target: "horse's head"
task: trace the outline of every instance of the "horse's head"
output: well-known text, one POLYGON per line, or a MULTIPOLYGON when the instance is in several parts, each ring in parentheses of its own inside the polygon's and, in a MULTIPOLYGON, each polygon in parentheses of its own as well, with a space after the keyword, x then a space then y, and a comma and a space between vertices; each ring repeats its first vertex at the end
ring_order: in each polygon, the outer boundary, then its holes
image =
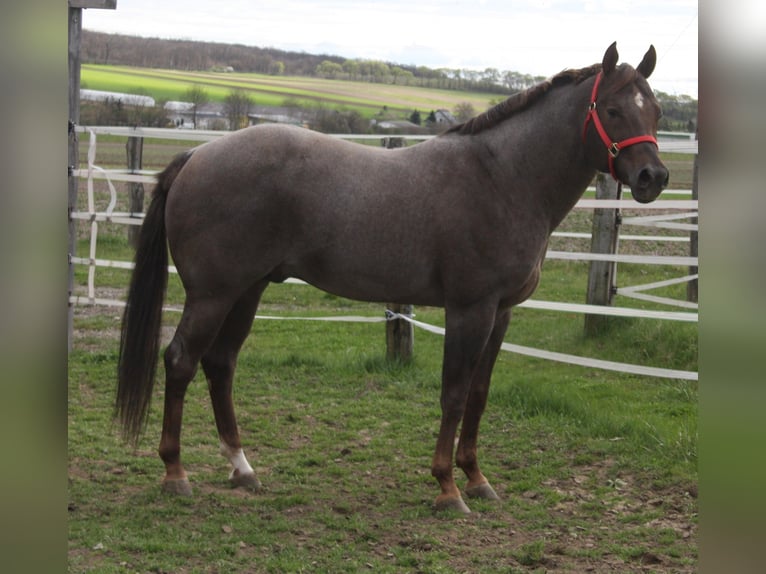
POLYGON ((651 46, 636 69, 626 64, 617 65, 618 55, 615 42, 607 50, 602 61, 602 70, 597 76, 592 92, 590 106, 583 130, 583 137, 586 147, 586 155, 598 170, 612 173, 614 178, 630 186, 634 199, 644 204, 655 200, 668 183, 669 173, 659 158, 656 138, 657 124, 661 114, 660 107, 647 81, 656 64, 655 48, 651 46))

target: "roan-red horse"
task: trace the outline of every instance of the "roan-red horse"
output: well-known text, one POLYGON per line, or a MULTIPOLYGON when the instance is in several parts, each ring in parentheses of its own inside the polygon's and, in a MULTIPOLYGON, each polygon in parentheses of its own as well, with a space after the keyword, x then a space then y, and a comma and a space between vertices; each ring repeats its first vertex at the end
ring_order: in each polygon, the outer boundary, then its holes
POLYGON ((232 399, 232 387, 237 355, 252 326, 260 298, 268 284, 294 276, 335 295, 358 300, 444 307, 446 324, 442 372, 441 423, 430 471, 441 487, 434 508, 470 512, 453 477, 453 461, 467 475, 466 497, 498 498, 477 461, 477 438, 494 364, 514 307, 529 297, 537 286, 549 236, 575 204, 599 170, 629 185, 637 202, 653 202, 667 184, 669 173, 659 158, 655 136, 660 109, 647 80, 656 65, 656 53, 652 46, 636 68, 618 63, 616 44, 609 46, 600 65, 564 71, 428 141, 408 148, 389 150, 350 143, 304 129, 272 125, 245 128, 177 156, 160 175, 141 230, 121 333, 116 410, 125 437, 135 443, 145 427, 160 348, 159 333, 167 279, 168 247, 186 291, 184 310, 174 336, 164 353, 165 403, 159 454, 165 465, 164 490, 187 495, 192 492, 179 453, 185 391, 201 362, 208 384, 222 449, 233 468, 229 479, 234 485, 257 489, 260 485, 242 450, 232 399), (456 451, 455 437, 462 420, 456 451))

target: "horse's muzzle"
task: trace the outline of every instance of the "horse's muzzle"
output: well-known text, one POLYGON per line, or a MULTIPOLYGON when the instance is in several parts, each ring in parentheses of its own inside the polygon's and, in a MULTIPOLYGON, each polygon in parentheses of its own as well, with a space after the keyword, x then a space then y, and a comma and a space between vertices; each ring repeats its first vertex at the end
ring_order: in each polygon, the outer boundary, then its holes
POLYGON ((655 200, 668 184, 669 178, 669 172, 665 166, 660 163, 658 164, 649 164, 640 169, 635 176, 631 178, 630 185, 631 191, 634 199, 640 203, 648 203, 655 200))

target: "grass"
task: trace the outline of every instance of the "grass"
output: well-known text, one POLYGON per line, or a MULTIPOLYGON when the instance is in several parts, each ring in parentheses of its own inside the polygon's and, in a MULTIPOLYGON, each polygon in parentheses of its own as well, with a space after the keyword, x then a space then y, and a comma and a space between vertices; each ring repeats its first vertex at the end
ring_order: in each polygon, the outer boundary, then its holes
MULTIPOLYGON (((442 338, 417 330, 414 361, 407 364, 386 362, 383 325, 257 320, 240 356, 234 394, 245 450, 265 488, 255 495, 228 488, 228 463, 221 457, 205 384, 200 374, 189 388, 184 418, 183 457, 195 490, 194 499, 163 497, 158 486, 164 470, 156 452, 160 431, 163 384, 156 386, 147 431, 135 451, 122 443, 112 422, 120 310, 77 306, 68 384, 69 572, 463 572, 605 572, 612 571, 694 572, 697 564, 697 383, 649 378, 571 366, 505 353, 499 357, 480 438, 481 465, 501 497, 501 502, 468 501, 473 511, 468 517, 434 514, 430 506, 438 488, 428 471, 438 428, 442 338)), ((518 308, 506 339, 511 342, 586 356, 687 370, 697 370, 697 325, 634 319, 612 319, 598 336, 585 338, 580 315, 518 308)), ((267 289, 260 314, 285 316, 382 315, 382 306, 344 300, 301 285, 279 285, 267 289)), ((552 261, 546 263, 536 299, 583 302, 587 278, 587 263, 552 261)), ((101 224, 98 257, 130 260, 123 227, 101 224)), ((655 281, 686 272, 678 268, 625 266, 618 270, 620 285, 655 281)), ((99 268, 97 287, 120 299, 130 279, 126 271, 99 268)), ((145 150, 145 164, 160 166, 175 147, 154 144, 145 150)), ((567 230, 589 230, 590 214, 576 211, 562 225, 567 230)), ((121 165, 120 142, 113 142, 96 163, 121 165)), ((415 308, 418 320, 443 325, 442 309, 415 308)), ((171 276, 169 303, 180 304, 184 295, 177 277, 171 276)), ((168 311, 164 335, 166 342, 180 315, 168 311)), ((87 225, 81 225, 78 253, 87 253, 87 225)), ((82 292, 88 270, 76 267, 77 289, 82 292)), ((657 308, 648 302, 630 301, 631 306, 657 308)))

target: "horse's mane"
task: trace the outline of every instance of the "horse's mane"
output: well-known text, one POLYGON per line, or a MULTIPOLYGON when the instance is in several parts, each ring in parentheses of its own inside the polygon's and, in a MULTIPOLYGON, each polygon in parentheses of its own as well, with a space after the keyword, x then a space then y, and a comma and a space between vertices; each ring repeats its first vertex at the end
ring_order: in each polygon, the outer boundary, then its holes
POLYGON ((529 107, 551 89, 562 85, 577 84, 599 72, 602 64, 595 64, 581 69, 567 69, 554 76, 543 81, 523 91, 513 94, 504 101, 481 114, 463 123, 452 126, 442 134, 456 133, 460 135, 472 135, 495 126, 511 116, 529 107))

